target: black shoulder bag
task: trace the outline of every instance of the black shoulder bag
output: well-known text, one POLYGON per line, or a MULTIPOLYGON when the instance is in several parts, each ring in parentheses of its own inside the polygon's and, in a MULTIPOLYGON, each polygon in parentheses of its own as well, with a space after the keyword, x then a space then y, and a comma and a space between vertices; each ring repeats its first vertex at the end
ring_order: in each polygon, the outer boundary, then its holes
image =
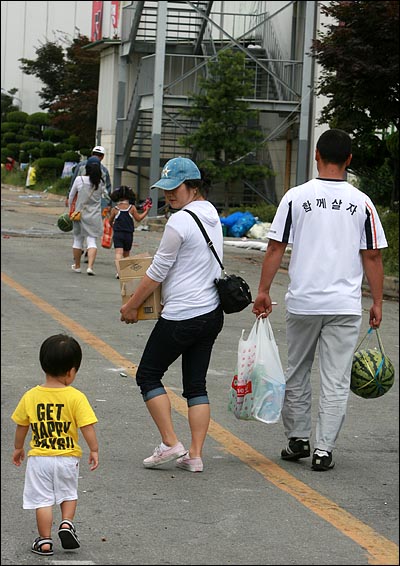
POLYGON ((189 213, 194 218, 206 241, 208 246, 218 262, 224 274, 224 277, 215 279, 214 281, 217 288, 223 310, 227 314, 243 311, 242 310, 252 303, 252 298, 249 286, 242 277, 233 274, 228 275, 218 255, 215 250, 213 243, 210 239, 203 225, 195 213, 189 210, 185 209, 185 212, 189 213))

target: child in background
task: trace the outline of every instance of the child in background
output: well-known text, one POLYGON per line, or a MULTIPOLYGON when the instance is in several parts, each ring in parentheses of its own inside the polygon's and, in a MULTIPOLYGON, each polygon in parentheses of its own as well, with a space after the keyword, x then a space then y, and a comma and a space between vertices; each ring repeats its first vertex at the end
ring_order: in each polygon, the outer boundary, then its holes
POLYGON ((82 356, 81 347, 75 339, 67 335, 59 334, 47 338, 41 346, 39 357, 41 366, 45 374, 45 383, 28 390, 21 398, 11 418, 17 424, 12 461, 19 468, 25 457, 24 444, 29 428, 33 429, 26 468, 23 498, 23 509, 36 509, 36 519, 39 536, 32 542, 31 551, 38 555, 49 556, 54 554, 51 533, 53 518, 53 506, 59 503, 62 517, 58 532, 63 549, 79 549, 80 544, 73 521, 77 507, 79 466, 82 450, 78 443, 78 430, 79 428, 90 450, 88 462, 91 470, 95 470, 99 464, 97 439, 94 427, 97 418, 85 395, 80 391, 71 386, 80 367, 82 356))
POLYGON ((143 206, 143 212, 139 213, 135 205, 135 194, 130 187, 123 185, 113 191, 110 196, 112 202, 116 203, 110 212, 109 221, 113 229, 113 243, 115 251, 115 261, 117 272, 115 276, 119 280, 118 261, 123 258, 129 257, 133 242, 133 236, 135 228, 134 220, 139 222, 146 217, 152 205, 151 199, 146 199, 145 203, 143 206))

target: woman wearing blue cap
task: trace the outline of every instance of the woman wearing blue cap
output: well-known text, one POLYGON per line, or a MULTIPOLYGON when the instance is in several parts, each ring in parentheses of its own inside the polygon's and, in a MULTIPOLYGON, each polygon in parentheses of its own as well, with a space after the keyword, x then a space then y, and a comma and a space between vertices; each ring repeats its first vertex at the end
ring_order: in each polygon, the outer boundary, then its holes
POLYGON ((210 421, 210 408, 206 385, 206 377, 214 343, 223 326, 223 314, 214 280, 220 276, 221 271, 195 221, 185 210, 193 211, 204 225, 221 259, 223 255, 223 240, 222 229, 218 213, 214 206, 207 200, 208 186, 202 179, 200 171, 193 161, 187 158, 178 157, 168 161, 163 169, 161 179, 152 186, 163 190, 167 204, 176 211, 168 220, 158 249, 151 264, 137 289, 128 302, 120 309, 121 321, 128 323, 137 323, 138 309, 156 288, 162 284, 162 312, 148 340, 137 370, 136 379, 147 407, 160 433, 162 442, 143 463, 146 468, 154 468, 174 460, 178 468, 193 472, 203 472, 202 452, 210 421), (165 372, 180 356, 182 365, 183 397, 187 399, 189 424, 191 432, 191 444, 188 451, 179 441, 173 427, 170 400, 162 382, 165 372))

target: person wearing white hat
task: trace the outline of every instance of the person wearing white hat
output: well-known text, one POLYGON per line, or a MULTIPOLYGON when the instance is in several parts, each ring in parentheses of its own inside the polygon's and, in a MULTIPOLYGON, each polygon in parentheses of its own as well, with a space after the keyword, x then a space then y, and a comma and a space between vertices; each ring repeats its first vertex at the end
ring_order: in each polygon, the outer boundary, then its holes
POLYGON ((92 156, 94 155, 99 157, 101 160, 103 156, 104 158, 105 152, 105 151, 104 147, 98 145, 94 147, 92 151, 92 156))

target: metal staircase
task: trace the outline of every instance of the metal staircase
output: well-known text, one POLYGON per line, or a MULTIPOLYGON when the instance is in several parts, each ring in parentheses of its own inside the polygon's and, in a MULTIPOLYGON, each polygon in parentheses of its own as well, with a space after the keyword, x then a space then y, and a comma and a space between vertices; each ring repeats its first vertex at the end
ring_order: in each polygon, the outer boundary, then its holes
MULTIPOLYGON (((206 21, 202 15, 208 16, 212 7, 213 1, 196 1, 191 3, 198 9, 200 13, 192 9, 186 0, 168 2, 166 41, 172 49, 181 52, 186 50, 190 53, 199 53, 206 26, 206 21)), ((134 52, 145 53, 154 53, 157 34, 157 23, 158 1, 136 1, 129 6, 123 7, 124 15, 121 40, 124 48, 123 55, 130 54, 134 52)))
MULTIPOLYGON (((301 70, 301 62, 283 60, 279 53, 276 39, 272 40, 269 50, 260 44, 259 32, 243 33, 236 39, 228 34, 217 41, 212 39, 210 15, 213 1, 177 1, 167 3, 161 133, 158 166, 162 166, 171 156, 180 155, 191 157, 191 152, 178 143, 180 137, 195 130, 199 125, 184 115, 183 111, 188 105, 188 92, 198 92, 199 77, 207 72, 207 61, 220 50, 232 47, 244 50, 247 56, 245 65, 254 70, 254 82, 253 97, 249 99, 253 107, 266 111, 279 112, 285 115, 295 111, 299 101, 301 70)), ((123 8, 120 55, 127 65, 136 62, 136 82, 130 98, 128 110, 117 118, 114 177, 117 183, 124 169, 145 177, 150 167, 152 143, 152 123, 154 107, 154 92, 157 40, 157 18, 158 2, 146 1, 137 1, 123 8)), ((263 187, 253 187, 253 194, 272 203, 273 195, 263 187)), ((273 32, 270 21, 266 19, 253 28, 257 31, 262 24, 272 38, 273 32)), ((126 96, 125 92, 119 95, 119 99, 126 96)))

